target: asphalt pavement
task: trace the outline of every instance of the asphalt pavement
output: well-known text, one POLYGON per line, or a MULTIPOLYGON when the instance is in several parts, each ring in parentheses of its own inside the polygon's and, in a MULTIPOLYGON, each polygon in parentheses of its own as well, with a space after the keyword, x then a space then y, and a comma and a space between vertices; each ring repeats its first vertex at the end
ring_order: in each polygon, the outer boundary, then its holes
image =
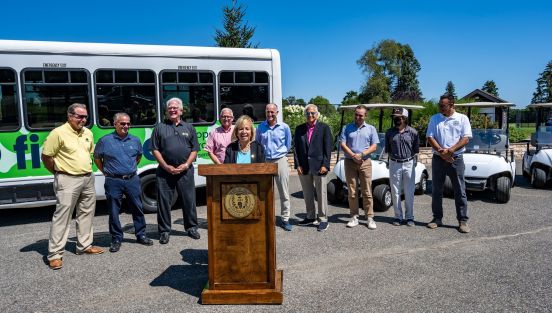
MULTIPOLYGON (((365 221, 353 229, 344 227, 349 218, 346 204, 329 206, 330 226, 326 232, 317 232, 315 227, 294 226, 292 233, 276 228, 277 252, 277 267, 284 272, 284 304, 276 306, 256 305, 210 306, 202 305, 200 299, 202 289, 208 279, 207 233, 205 200, 198 202, 201 240, 192 240, 183 230, 181 210, 173 210, 173 232, 168 246, 158 244, 156 215, 147 214, 147 234, 156 241, 150 248, 134 242, 131 214, 123 213, 121 219, 127 234, 119 253, 109 253, 108 217, 103 203, 99 201, 94 224, 94 243, 107 249, 105 254, 92 256, 75 254, 75 233, 73 224, 62 270, 51 271, 45 262, 52 207, 0 211, 0 309, 1 313, 14 312, 258 312, 269 310, 279 312, 515 312, 552 312, 552 188, 541 190, 532 189, 522 177, 517 177, 511 201, 505 204, 496 204, 489 192, 469 194, 470 234, 458 233, 453 200, 445 198, 445 226, 434 230, 424 227, 431 218, 430 194, 415 197, 415 227, 393 226, 393 210, 376 213, 377 230, 368 230, 365 221)), ((305 208, 298 179, 293 175, 290 184, 293 224, 305 217, 305 208)), ((204 190, 200 190, 197 195, 204 200, 204 190)))

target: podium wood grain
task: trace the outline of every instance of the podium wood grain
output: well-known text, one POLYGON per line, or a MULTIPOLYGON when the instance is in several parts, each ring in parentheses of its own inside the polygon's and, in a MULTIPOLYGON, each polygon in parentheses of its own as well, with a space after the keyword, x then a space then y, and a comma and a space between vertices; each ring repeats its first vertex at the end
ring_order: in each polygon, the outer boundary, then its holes
POLYGON ((202 293, 202 304, 279 304, 283 302, 282 287, 282 271, 276 271, 275 225, 273 185, 273 176, 277 174, 277 164, 269 163, 247 164, 199 165, 198 170, 199 175, 206 176, 207 182, 208 236, 208 265, 209 279, 208 286, 202 293), (252 213, 243 218, 228 218, 228 212, 224 212, 224 193, 234 187, 243 187, 249 189, 256 189, 256 197, 255 206, 252 213))

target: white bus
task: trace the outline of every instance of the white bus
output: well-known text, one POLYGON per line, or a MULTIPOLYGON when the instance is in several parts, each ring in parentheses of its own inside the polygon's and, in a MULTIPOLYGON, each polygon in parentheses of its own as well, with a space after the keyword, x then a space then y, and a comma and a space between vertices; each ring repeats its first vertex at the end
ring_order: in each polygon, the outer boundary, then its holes
MULTIPOLYGON (((184 120, 193 124, 197 132, 201 149, 194 165, 212 162, 203 150, 208 133, 218 125, 218 115, 222 107, 232 108, 235 118, 247 113, 257 122, 264 120, 265 105, 271 102, 281 106, 282 93, 279 51, 272 49, 251 49, 117 44, 27 41, 0 40, 0 208, 33 207, 54 204, 53 178, 40 161, 40 157, 43 141, 52 129, 66 122, 66 109, 71 104, 77 102, 87 105, 90 117, 86 126, 92 130, 96 141, 102 136, 113 131, 112 118, 117 111, 130 114, 132 124, 131 133, 139 137, 143 143, 144 156, 137 169, 142 181, 144 211, 151 212, 156 211, 155 169, 157 165, 149 149, 149 140, 153 126, 163 118, 165 100, 178 96, 184 103, 184 120)), ((97 199, 104 199, 104 176, 95 168, 97 199)), ((205 178, 196 175, 196 186, 205 185, 205 178)))

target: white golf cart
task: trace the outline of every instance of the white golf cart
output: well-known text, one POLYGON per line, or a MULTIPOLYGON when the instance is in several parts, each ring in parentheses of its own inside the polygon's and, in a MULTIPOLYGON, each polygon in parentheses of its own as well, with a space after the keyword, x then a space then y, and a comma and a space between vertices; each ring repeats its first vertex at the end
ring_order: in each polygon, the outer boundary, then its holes
MULTIPOLYGON (((513 186, 515 177, 516 166, 513 149, 510 150, 508 124, 508 120, 509 108, 516 105, 510 103, 476 102, 471 103, 460 103, 454 105, 458 108, 468 108, 467 116, 472 120, 472 109, 477 108, 477 114, 481 114, 485 116, 482 127, 472 128, 472 137, 466 147, 466 151, 463 155, 465 166, 464 172, 466 185, 466 190, 477 191, 482 191, 489 189, 493 191, 498 203, 507 203, 510 198, 510 191, 513 186)), ((453 196, 452 184, 448 176, 445 181, 444 192, 445 196, 453 196)))
POLYGON ((530 144, 536 149, 530 149, 529 143, 527 143, 527 149, 523 156, 522 169, 523 175, 529 179, 532 186, 536 188, 543 188, 547 182, 552 179, 552 103, 540 103, 538 104, 531 104, 526 107, 536 109, 537 113, 536 128, 536 132, 532 134, 530 144), (547 120, 544 125, 542 125, 545 118, 547 120))
MULTIPOLYGON (((375 152, 371 154, 372 164, 372 192, 374 203, 374 210, 379 211, 387 211, 392 205, 392 199, 390 187, 389 172, 389 167, 387 159, 383 157, 385 153, 384 149, 385 131, 388 129, 383 129, 383 124, 384 110, 388 108, 388 113, 393 108, 401 107, 410 110, 423 108, 422 106, 414 105, 384 104, 365 104, 368 110, 379 109, 379 124, 377 129, 380 143, 379 143, 375 152)), ((337 163, 332 172, 328 174, 328 183, 327 187, 328 199, 331 203, 341 203, 347 200, 347 191, 344 164, 344 159, 340 157, 339 138, 339 134, 336 139, 338 148, 337 163)), ((416 176, 415 180, 416 184, 415 194, 424 194, 427 189, 428 172, 424 164, 418 162, 415 170, 416 176)), ((342 113, 340 131, 342 131, 344 125, 344 116, 346 111, 354 111, 357 105, 346 105, 338 108, 342 113)), ((357 193, 361 196, 361 192, 357 193)))

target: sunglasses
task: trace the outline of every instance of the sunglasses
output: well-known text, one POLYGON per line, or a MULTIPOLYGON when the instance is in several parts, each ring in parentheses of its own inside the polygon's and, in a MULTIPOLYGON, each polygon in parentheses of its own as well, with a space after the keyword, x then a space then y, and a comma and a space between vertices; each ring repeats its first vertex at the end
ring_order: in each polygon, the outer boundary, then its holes
POLYGON ((318 113, 316 112, 307 112, 306 111, 305 116, 314 116, 318 113))
POLYGON ((88 115, 83 115, 72 113, 71 114, 78 119, 82 120, 83 119, 87 119, 88 117, 88 115))
POLYGON ((122 126, 129 126, 132 124, 130 122, 126 123, 128 122, 119 122, 118 124, 122 126))

